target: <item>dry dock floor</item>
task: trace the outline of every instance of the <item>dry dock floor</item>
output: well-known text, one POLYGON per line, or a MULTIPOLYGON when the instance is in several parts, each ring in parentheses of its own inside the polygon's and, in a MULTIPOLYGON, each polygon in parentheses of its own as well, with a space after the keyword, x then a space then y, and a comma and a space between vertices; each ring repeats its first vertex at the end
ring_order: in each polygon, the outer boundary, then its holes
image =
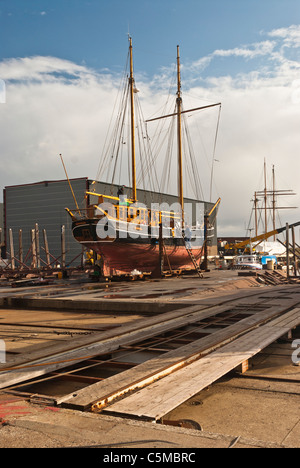
MULTIPOLYGON (((299 326, 293 330, 293 336, 275 340, 251 358, 248 369, 242 373, 238 368, 230 371, 171 410, 158 422, 118 416, 103 412, 95 413, 54 405, 50 401, 34 400, 21 393, 22 387, 13 392, 6 388, 0 389, 0 448, 45 448, 68 447, 127 448, 166 448, 170 449, 197 448, 300 448, 300 367, 292 362, 293 343, 300 338, 299 326)), ((271 298, 273 307, 278 307, 292 294, 294 298, 298 293, 300 306, 300 284, 274 284, 258 282, 255 277, 241 276, 235 271, 212 270, 205 273, 203 280, 190 274, 183 277, 158 280, 128 281, 105 283, 92 283, 85 280, 61 280, 49 285, 14 287, 3 281, 0 286, 0 338, 7 343, 7 364, 20 362, 23 355, 51 354, 56 349, 63 349, 76 343, 85 343, 97 333, 111 333, 144 321, 155 320, 171 311, 197 306, 205 307, 229 303, 235 296, 247 297, 250 303, 258 300, 262 292, 271 298)))

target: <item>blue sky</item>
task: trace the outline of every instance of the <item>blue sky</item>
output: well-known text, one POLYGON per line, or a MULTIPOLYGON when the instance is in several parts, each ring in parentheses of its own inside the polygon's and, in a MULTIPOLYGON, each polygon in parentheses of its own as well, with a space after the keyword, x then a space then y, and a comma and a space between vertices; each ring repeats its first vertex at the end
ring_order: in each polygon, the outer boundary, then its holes
MULTIPOLYGON (((299 191, 300 55, 300 0, 45 0, 0 0, 0 82, 6 86, 6 100, 2 105, 0 88, 0 124, 3 132, 0 141, 0 187, 49 179, 60 179, 63 175, 57 154, 63 152, 71 177, 95 177, 109 119, 117 90, 118 75, 124 68, 128 47, 128 31, 133 38, 135 70, 146 117, 151 116, 162 106, 176 58, 176 45, 180 45, 182 68, 183 90, 187 92, 187 107, 222 101, 222 108, 216 157, 217 163, 212 162, 212 145, 214 132, 208 125, 215 126, 216 114, 210 113, 199 124, 205 129, 195 149, 205 146, 201 168, 205 199, 209 197, 208 183, 213 163, 215 179, 213 199, 222 198, 219 213, 219 235, 243 235, 249 218, 254 190, 261 190, 263 162, 266 157, 269 174, 273 164, 277 167, 279 188, 299 191)), ((298 211, 292 210, 281 221, 299 221, 298 211)), ((299 194, 290 204, 300 206, 299 194)))
MULTIPOLYGON (((140 69, 150 74, 156 73, 161 66, 169 65, 174 59, 176 44, 180 45, 185 61, 193 62, 217 49, 230 49, 243 44, 249 44, 259 41, 264 32, 297 23, 300 18, 300 5, 299 0, 131 0, 0 0, 0 19, 1 43, 0 58, 21 57, 36 55, 48 55, 66 59, 98 69, 104 68, 117 69, 123 62, 124 53, 127 49, 126 36, 128 32, 134 37, 136 62, 140 69)), ((223 63, 225 69, 229 64, 223 63)))

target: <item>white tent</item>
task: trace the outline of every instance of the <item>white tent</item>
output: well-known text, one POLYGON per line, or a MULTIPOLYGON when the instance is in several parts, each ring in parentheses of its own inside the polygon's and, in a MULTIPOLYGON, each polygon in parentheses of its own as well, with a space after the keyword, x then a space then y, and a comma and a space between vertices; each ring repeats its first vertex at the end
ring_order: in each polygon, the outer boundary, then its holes
POLYGON ((282 244, 277 241, 271 242, 264 241, 257 245, 255 249, 257 253, 262 252, 267 253, 270 255, 283 256, 286 252, 286 248, 282 244))

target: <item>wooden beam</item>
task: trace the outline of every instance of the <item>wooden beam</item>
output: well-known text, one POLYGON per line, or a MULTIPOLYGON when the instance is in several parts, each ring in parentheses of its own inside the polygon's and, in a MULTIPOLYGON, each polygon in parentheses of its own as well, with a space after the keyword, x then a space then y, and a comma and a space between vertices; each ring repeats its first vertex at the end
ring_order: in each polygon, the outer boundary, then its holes
POLYGON ((122 416, 141 418, 147 420, 157 421, 178 406, 238 366, 243 362, 256 354, 294 327, 300 324, 300 309, 296 308, 262 326, 244 335, 214 352, 166 377, 131 395, 103 410, 104 413, 122 416))
MULTIPOLYGON (((210 317, 216 314, 227 310, 235 305, 228 298, 243 299, 257 295, 257 291, 245 294, 245 293, 227 296, 225 301, 221 297, 220 302, 226 302, 219 306, 214 306, 196 305, 154 316, 147 319, 144 318, 119 328, 82 337, 63 343, 56 344, 44 349, 37 349, 33 352, 18 357, 12 358, 8 364, 0 366, 0 388, 4 388, 68 366, 76 362, 81 362, 91 357, 116 350, 121 346, 131 344, 181 326, 196 322, 206 317, 210 317)), ((299 298, 294 300, 286 299, 282 299, 281 304, 276 311, 276 313, 283 313, 287 307, 292 307, 294 303, 299 303, 299 298)), ((260 296, 259 303, 263 302, 260 296)))
POLYGON ((252 329, 272 318, 279 313, 279 308, 270 308, 270 309, 256 313, 253 316, 243 319, 236 323, 205 337, 199 339, 177 349, 170 351, 136 366, 120 374, 115 375, 98 384, 92 385, 76 392, 76 397, 73 393, 57 400, 58 404, 63 403, 63 406, 82 410, 86 410, 93 405, 93 410, 98 411, 104 408, 107 404, 112 402, 128 392, 142 388, 192 362, 197 360, 218 347, 237 338, 240 334, 252 329))
POLYGON ((21 267, 23 263, 23 250, 22 233, 22 229, 19 229, 19 262, 21 267))
POLYGON ((44 246, 46 257, 46 263, 49 268, 50 266, 50 259, 49 248, 47 234, 46 229, 43 229, 44 246))
POLYGON ((11 228, 9 228, 9 236, 10 252, 11 266, 13 270, 15 269, 15 265, 14 248, 13 237, 13 233, 11 228))

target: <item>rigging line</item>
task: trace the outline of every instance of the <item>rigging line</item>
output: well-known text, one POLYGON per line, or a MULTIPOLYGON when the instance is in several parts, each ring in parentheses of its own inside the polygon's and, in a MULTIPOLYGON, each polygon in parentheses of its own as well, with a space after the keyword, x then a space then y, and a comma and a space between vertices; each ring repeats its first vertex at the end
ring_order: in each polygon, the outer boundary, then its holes
MULTIPOLYGON (((173 104, 174 94, 175 94, 173 90, 175 86, 177 83, 177 69, 176 64, 174 64, 173 69, 172 76, 167 94, 167 98, 163 106, 161 106, 162 112, 161 110, 161 115, 163 115, 166 113, 166 109, 167 109, 171 99, 172 101, 172 106, 173 104)), ((153 116, 160 110, 158 109, 155 113, 154 115, 153 113, 150 117, 146 122, 149 120, 153 120, 153 116)))
POLYGON ((107 180, 111 179, 110 178, 110 174, 112 161, 115 157, 114 154, 118 145, 118 140, 122 131, 122 128, 124 124, 124 112, 126 112, 126 107, 128 91, 125 85, 123 88, 123 94, 121 100, 117 117, 114 128, 114 130, 111 135, 110 142, 107 148, 105 157, 103 161, 103 172, 107 172, 107 180))
MULTIPOLYGON (((140 138, 141 147, 143 147, 143 151, 145 155, 145 165, 142 160, 143 171, 144 183, 146 183, 146 177, 147 173, 149 177, 150 188, 154 191, 154 183, 156 182, 158 188, 158 184, 159 186, 158 180, 157 173, 152 152, 151 146, 149 143, 149 138, 146 126, 145 127, 145 134, 142 129, 142 124, 140 132, 141 134, 140 138), (151 177, 151 169, 152 171, 153 177, 151 177)), ((138 118, 140 119, 141 125, 144 121, 142 109, 140 105, 139 99, 137 97, 137 108, 138 118)))
MULTIPOLYGON (((132 163, 131 155, 132 151, 131 150, 131 145, 133 144, 132 139, 131 127, 129 124, 127 127, 127 141, 132 143, 127 145, 127 159, 127 175, 129 187, 132 187, 133 183, 132 174, 132 166, 131 161, 132 163)), ((131 118, 131 110, 129 105, 128 107, 127 114, 127 122, 130 122, 131 118)))
MULTIPOLYGON (((120 155, 120 150, 123 145, 124 140, 123 135, 124 137, 124 128, 126 117, 126 112, 128 108, 128 104, 129 86, 127 88, 123 95, 122 106, 122 114, 120 113, 118 121, 116 127, 112 143, 111 154, 111 161, 114 157, 114 163, 111 178, 112 184, 115 180, 115 176, 118 162, 120 155)), ((107 178, 109 175, 107 173, 107 178)), ((108 172, 110 168, 109 166, 108 172)))
POLYGON ((148 159, 147 149, 145 144, 143 128, 143 121, 142 112, 139 100, 136 94, 135 99, 136 118, 138 123, 137 128, 137 137, 140 159, 139 157, 140 169, 139 167, 138 183, 143 185, 144 190, 146 186, 145 169, 145 165, 147 165, 148 159))
MULTIPOLYGON (((217 106, 221 104, 219 103, 210 105, 204 106, 202 106, 197 108, 181 111, 181 115, 182 114, 190 112, 204 109, 217 106)), ((171 117, 177 115, 179 115, 175 113, 173 114, 169 114, 162 117, 152 118, 154 119, 147 120, 147 122, 158 120, 164 118, 171 117)))
MULTIPOLYGON (((156 154, 155 159, 158 157, 159 151, 160 150, 156 150, 156 146, 157 147, 159 148, 162 144, 160 139, 163 132, 168 132, 168 129, 165 130, 167 123, 162 120, 163 121, 158 122, 151 139, 152 145, 152 152, 156 154)), ((147 127, 147 120, 145 123, 147 127)))
MULTIPOLYGON (((172 105, 173 107, 174 92, 172 92, 172 91, 177 81, 177 77, 176 66, 174 63, 173 69, 172 78, 170 82, 169 88, 166 101, 165 103, 162 107, 162 116, 166 113, 170 103, 170 102, 172 98, 172 105)), ((164 120, 163 118, 161 122, 157 122, 157 126, 155 132, 154 130, 154 135, 153 139, 155 139, 155 136, 158 131, 160 134, 160 127, 164 127, 164 120)), ((147 122, 148 118, 145 122, 146 124, 147 122)))
POLYGON ((195 119, 195 125, 197 132, 198 137, 199 137, 203 153, 204 157, 205 155, 205 160, 208 168, 210 169, 211 168, 211 164, 208 158, 208 157, 205 145, 203 139, 202 134, 202 130, 199 125, 199 123, 197 119, 195 119))
POLYGON ((258 224, 259 227, 260 223, 263 224, 264 220, 263 222, 263 212, 264 208, 260 207, 258 210, 259 213, 258 224))
POLYGON ((126 116, 127 105, 126 103, 120 124, 119 134, 117 140, 117 150, 115 153, 114 173, 112 173, 111 178, 112 183, 116 184, 120 186, 121 182, 122 168, 122 162, 124 158, 124 152, 126 152, 126 148, 128 139, 128 134, 126 137, 125 132, 126 128, 125 124, 126 116))
POLYGON ((119 97, 122 89, 124 90, 124 85, 126 77, 126 72, 128 68, 129 58, 129 53, 128 51, 126 64, 122 74, 122 78, 120 82, 115 101, 114 105, 109 124, 108 129, 103 147, 102 154, 102 155, 99 162, 97 174, 96 179, 98 179, 100 175, 101 170, 100 165, 101 165, 101 161, 104 157, 105 160, 105 150, 108 138, 110 134, 110 130, 113 118, 119 97))
POLYGON ((196 198, 199 200, 201 195, 202 199, 204 199, 204 195, 202 186, 199 173, 197 166, 197 163, 193 148, 192 141, 187 123, 187 120, 185 116, 183 119, 185 131, 189 149, 189 154, 190 158, 191 168, 193 176, 195 193, 196 198), (200 191, 199 193, 198 188, 198 186, 200 191))
MULTIPOLYGON (((191 149, 189 140, 188 129, 186 125, 186 119, 182 118, 183 130, 183 135, 185 135, 185 138, 183 138, 183 153, 185 162, 184 166, 185 172, 184 170, 185 180, 185 184, 188 188, 189 185, 192 190, 192 192, 195 196, 195 185, 197 185, 193 183, 193 178, 192 174, 193 170, 192 166, 191 149), (189 183, 188 185, 188 181, 189 179, 189 183)), ((190 192, 189 192, 185 194, 190 196, 190 192)))
MULTIPOLYGON (((151 138, 151 142, 153 142, 153 145, 151 145, 152 163, 154 165, 160 154, 163 146, 165 142, 165 139, 161 137, 163 133, 167 133, 167 135, 169 131, 170 130, 166 129, 167 130, 161 129, 159 133, 156 131, 158 134, 151 138)), ((150 140, 147 128, 146 132, 150 140)))
MULTIPOLYGON (((156 162, 162 150, 162 148, 166 140, 160 137, 164 131, 169 132, 170 129, 164 130, 167 123, 164 122, 165 119, 163 119, 158 122, 153 134, 151 141, 154 145, 151 145, 151 154, 152 160, 150 165, 147 170, 148 174, 152 166, 154 168, 156 179, 157 184, 159 192, 161 192, 161 188, 162 182, 159 183, 156 170, 156 162)), ((166 113, 165 109, 166 110, 169 106, 170 100, 172 96, 172 103, 174 97, 171 91, 177 78, 177 73, 175 73, 176 67, 174 63, 172 78, 169 88, 167 99, 163 107, 164 113, 166 113)), ((145 121, 146 131, 147 137, 149 136, 148 131, 147 125, 147 121, 145 121)))
MULTIPOLYGON (((251 223, 253 214, 253 208, 250 213, 250 217, 248 223, 248 227, 246 229, 246 235, 247 237, 247 232, 251 230, 249 229, 253 229, 251 228, 250 227, 251 223)), ((250 238, 251 236, 251 231, 250 233, 250 238)))
MULTIPOLYGON (((189 97, 188 98, 192 97, 194 102, 195 98, 196 99, 200 101, 205 101, 203 102, 211 103, 212 101, 211 97, 210 99, 208 99, 204 98, 202 94, 201 97, 198 93, 198 96, 196 93, 194 94, 189 91, 185 91, 185 96, 189 97)), ((213 100, 215 100, 214 98, 213 100)))
MULTIPOLYGON (((164 144, 165 146, 166 138, 161 137, 163 133, 165 133, 169 134, 170 128, 172 124, 172 121, 171 123, 167 129, 165 129, 166 123, 161 124, 161 123, 158 125, 155 131, 154 137, 152 137, 151 142, 155 142, 154 143, 153 145, 149 145, 152 159, 151 162, 151 166, 153 166, 155 171, 158 189, 160 192, 160 188, 161 184, 158 179, 156 168, 156 161, 159 157, 162 151, 164 144), (161 127, 160 131, 158 133, 158 129, 161 127)), ((146 123, 146 133, 149 139, 148 132, 148 128, 146 123)), ((150 167, 148 167, 147 173, 152 168, 150 167)))
MULTIPOLYGON (((124 126, 123 128, 123 124, 120 129, 121 132, 118 139, 117 137, 114 143, 114 156, 112 156, 112 163, 114 157, 114 163, 112 167, 111 177, 111 184, 115 183, 116 179, 116 174, 118 166, 118 163, 121 158, 120 154, 121 152, 121 148, 123 144, 123 140, 122 138, 124 126)), ((124 121, 124 117, 123 115, 123 119, 122 124, 124 121)), ((108 170, 111 169, 109 166, 108 170)))
POLYGON ((217 123, 216 132, 214 141, 213 154, 212 164, 211 171, 210 190, 210 203, 212 200, 212 188, 213 176, 213 172, 215 157, 216 147, 217 139, 218 135, 220 118, 221 109, 221 105, 220 103, 219 108, 217 123))
MULTIPOLYGON (((166 181, 164 190, 166 193, 171 192, 172 194, 172 188, 170 185, 170 179, 172 172, 172 156, 174 145, 174 136, 172 139, 172 133, 170 133, 167 150, 165 162, 165 174, 161 182, 166 181)), ((174 132, 175 122, 172 126, 172 132, 174 132)))
POLYGON ((197 165, 197 161, 195 155, 189 130, 186 117, 185 116, 183 120, 185 127, 185 131, 189 149, 190 162, 191 166, 192 176, 191 180, 194 180, 194 192, 195 196, 199 201, 200 197, 200 193, 203 200, 203 190, 201 182, 197 165))
MULTIPOLYGON (((143 137, 140 126, 138 124, 137 127, 137 131, 136 133, 138 146, 139 154, 139 171, 141 175, 141 177, 140 177, 143 189, 145 190, 145 184, 146 184, 144 171, 145 169, 145 163, 146 155, 143 146, 143 137)), ((138 122, 139 120, 139 111, 136 105, 136 118, 138 122)))
MULTIPOLYGON (((148 144, 149 152, 149 164, 148 171, 150 171, 152 166, 155 176, 156 187, 157 191, 156 189, 157 192, 159 188, 159 182, 156 168, 155 163, 155 159, 153 154, 152 151, 151 145, 149 145, 150 138, 147 131, 147 126, 146 129, 146 140, 148 144)), ((152 189, 153 193, 155 190, 154 183, 153 181, 152 189)), ((151 195, 151 196, 153 200, 153 195, 151 195)))
POLYGON ((185 196, 189 196, 190 197, 191 195, 195 196, 195 189, 193 181, 192 172, 190 161, 190 158, 187 157, 187 155, 190 156, 190 152, 187 150, 186 146, 186 142, 184 139, 183 144, 183 156, 185 161, 184 168, 184 183, 185 187, 187 187, 191 190, 185 190, 185 196))
POLYGON ((169 186, 170 182, 170 178, 172 171, 172 164, 171 166, 174 141, 174 131, 175 123, 176 125, 175 119, 171 119, 169 127, 168 135, 166 152, 164 162, 163 170, 161 179, 160 188, 161 194, 164 190, 166 192, 170 191, 169 186))
MULTIPOLYGON (((127 96, 128 92, 126 87, 123 87, 123 91, 116 120, 115 122, 114 129, 111 133, 110 140, 103 158, 102 165, 102 172, 106 171, 107 175, 107 181, 109 178, 109 173, 112 159, 113 159, 117 140, 118 136, 121 131, 122 123, 122 119, 124 111, 124 108, 126 108, 127 96)), ((97 173, 100 174, 100 169, 97 173)))
POLYGON ((151 167, 151 161, 148 149, 146 145, 143 133, 141 133, 139 142, 140 144, 140 150, 145 156, 145 160, 142 161, 141 166, 140 173, 141 171, 141 179, 144 189, 146 190, 150 189, 152 192, 154 189, 154 182, 153 178, 156 176, 155 169, 156 168, 151 167), (148 177, 146 177, 146 174, 148 174, 148 177))

